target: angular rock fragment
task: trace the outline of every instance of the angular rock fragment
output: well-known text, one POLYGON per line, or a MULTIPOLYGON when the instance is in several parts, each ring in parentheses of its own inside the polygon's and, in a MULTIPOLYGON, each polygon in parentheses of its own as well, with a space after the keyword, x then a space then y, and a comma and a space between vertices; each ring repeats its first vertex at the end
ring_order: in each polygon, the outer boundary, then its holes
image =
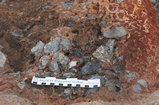
POLYGON ((98 72, 101 67, 102 66, 98 63, 94 62, 88 62, 82 67, 81 71, 81 75, 85 75, 98 73, 98 72))
POLYGON ((130 82, 131 79, 136 77, 136 74, 132 72, 130 72, 126 74, 125 77, 127 78, 127 82, 130 82))
POLYGON ((115 73, 120 73, 122 70, 120 66, 113 66, 112 69, 113 69, 115 73))
POLYGON ((125 1, 123 0, 117 0, 118 3, 125 1))
POLYGON ((53 62, 52 60, 49 66, 50 71, 58 73, 60 73, 60 69, 57 62, 53 60, 53 62))
POLYGON ((54 57, 59 64, 63 66, 66 66, 67 65, 69 61, 68 57, 63 54, 63 53, 58 52, 54 54, 54 57))
POLYGON ((39 61, 39 67, 40 69, 44 69, 46 66, 49 60, 49 57, 45 55, 41 57, 39 61))
POLYGON ((113 38, 122 37, 126 35, 127 33, 125 29, 123 29, 125 28, 121 26, 121 27, 116 26, 111 29, 107 30, 103 33, 103 35, 104 37, 109 38, 113 38))
POLYGON ((97 92, 100 88, 98 87, 94 88, 92 88, 87 90, 84 94, 84 98, 85 97, 93 93, 97 92))
POLYGON ((23 35, 21 34, 15 33, 17 32, 13 32, 11 33, 12 35, 13 36, 17 39, 22 39, 23 37, 23 35))
POLYGON ((113 39, 109 39, 107 43, 104 45, 102 45, 97 49, 96 50, 93 54, 94 57, 101 61, 106 62, 110 62, 110 61, 112 58, 114 50, 115 42, 115 40, 113 39))
POLYGON ((146 88, 148 88, 148 86, 147 82, 143 79, 139 79, 137 82, 141 85, 146 88))
POLYGON ((69 72, 71 73, 64 73, 63 76, 65 78, 70 78, 74 76, 76 74, 69 72))
POLYGON ((71 68, 76 66, 77 61, 71 61, 68 66, 70 66, 67 68, 71 68))
POLYGON ((141 89, 140 84, 135 84, 137 85, 133 85, 132 87, 135 93, 136 92, 141 92, 142 91, 142 87, 141 89))
POLYGON ((6 61, 6 59, 5 55, 1 52, 0 53, 0 67, 3 67, 6 61))
POLYGON ((62 39, 61 44, 62 45, 60 45, 63 51, 68 51, 71 44, 70 40, 68 39, 62 39))
POLYGON ((20 78, 21 75, 20 72, 20 71, 13 73, 11 73, 9 74, 17 78, 20 78))
POLYGON ((100 83, 103 88, 105 85, 105 78, 101 76, 92 76, 91 79, 100 79, 100 83))
POLYGON ((58 41, 58 40, 55 39, 55 40, 48 43, 44 46, 44 51, 46 54, 50 53, 54 53, 56 52, 60 49, 60 45, 58 41))
POLYGON ((35 56, 36 54, 36 56, 41 54, 44 46, 44 43, 40 41, 35 45, 37 46, 34 46, 31 50, 31 51, 35 56))

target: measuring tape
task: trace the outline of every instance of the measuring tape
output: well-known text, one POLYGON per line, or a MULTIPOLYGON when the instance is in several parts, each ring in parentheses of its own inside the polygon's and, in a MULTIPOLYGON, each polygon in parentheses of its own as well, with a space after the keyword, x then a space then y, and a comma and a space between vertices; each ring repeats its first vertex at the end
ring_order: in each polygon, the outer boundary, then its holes
POLYGON ((100 79, 87 79, 86 81, 86 79, 70 78, 64 78, 48 77, 43 77, 33 76, 31 83, 37 85, 45 85, 58 86, 73 87, 78 87, 91 88, 100 87, 100 79))

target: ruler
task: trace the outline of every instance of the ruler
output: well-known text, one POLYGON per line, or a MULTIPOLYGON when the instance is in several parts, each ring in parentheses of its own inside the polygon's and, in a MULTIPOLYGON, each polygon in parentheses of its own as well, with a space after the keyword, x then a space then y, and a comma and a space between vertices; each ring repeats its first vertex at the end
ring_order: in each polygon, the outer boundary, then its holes
POLYGON ((72 87, 76 87, 91 88, 100 87, 100 79, 87 79, 71 78, 64 78, 48 77, 43 77, 33 76, 31 83, 35 85, 46 85, 57 86, 72 87))

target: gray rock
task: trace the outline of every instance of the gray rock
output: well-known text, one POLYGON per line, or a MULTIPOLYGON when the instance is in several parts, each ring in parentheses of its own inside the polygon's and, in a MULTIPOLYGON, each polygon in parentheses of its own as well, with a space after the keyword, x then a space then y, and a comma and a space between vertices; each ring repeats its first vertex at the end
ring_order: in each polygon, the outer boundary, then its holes
POLYGON ((49 68, 51 72, 60 73, 60 69, 56 61, 53 60, 53 62, 52 60, 49 66, 49 68))
POLYGON ((30 74, 32 72, 31 68, 30 70, 28 70, 27 69, 26 74, 30 74))
POLYGON ((125 1, 123 0, 117 0, 118 3, 125 1))
POLYGON ((121 27, 116 26, 111 29, 105 31, 103 35, 104 37, 109 38, 113 38, 122 37, 126 35, 127 33, 125 29, 123 29, 125 28, 121 26, 121 27))
POLYGON ((45 72, 45 77, 52 77, 52 73, 50 72, 45 72))
POLYGON ((102 66, 98 63, 94 62, 88 62, 82 67, 81 71, 81 75, 85 75, 98 73, 98 71, 101 67, 102 66))
POLYGON ((23 89, 25 86, 25 84, 19 83, 17 83, 17 86, 21 89, 23 89))
POLYGON ((112 66, 112 70, 113 69, 115 73, 120 73, 122 70, 120 66, 112 66))
POLYGON ((100 83, 103 88, 105 85, 105 78, 101 76, 92 76, 91 79, 100 79, 100 83))
POLYGON ((75 73, 77 72, 77 69, 73 68, 70 69, 70 70, 75 73))
POLYGON ((58 41, 58 40, 55 39, 55 40, 48 43, 44 46, 44 51, 46 54, 50 53, 54 53, 56 52, 60 49, 60 45, 58 41))
POLYGON ((139 79, 137 82, 141 85, 146 88, 148 88, 148 86, 147 82, 143 79, 139 79))
POLYGON ((63 66, 66 66, 67 65, 69 61, 68 57, 63 54, 63 53, 58 52, 54 54, 54 57, 59 64, 63 66))
POLYGON ((74 88, 72 87, 71 86, 72 94, 75 95, 77 94, 74 88))
POLYGON ((100 23, 101 28, 102 27, 105 27, 106 25, 106 21, 104 20, 103 19, 100 23))
POLYGON ((11 33, 12 35, 13 36, 17 39, 22 39, 23 37, 23 35, 21 34, 15 33, 17 32, 13 32, 11 33))
POLYGON ((1 0, 0 4, 5 4, 7 0, 1 0))
POLYGON ((92 88, 87 90, 84 94, 84 98, 85 97, 93 93, 97 92, 100 88, 96 87, 97 88, 92 88))
POLYGON ((45 55, 41 57, 39 61, 39 67, 40 69, 44 69, 46 66, 49 60, 49 57, 45 55))
POLYGON ((65 21, 64 26, 71 27, 75 25, 73 24, 77 23, 73 20, 71 20, 67 21, 69 20, 65 21))
POLYGON ((141 89, 140 84, 135 84, 137 85, 133 85, 132 87, 135 93, 136 92, 141 92, 142 91, 142 87, 141 89))
POLYGON ((0 45, 0 49, 4 48, 4 46, 0 45))
POLYGON ((60 46, 61 47, 63 51, 68 51, 71 44, 70 40, 68 39, 62 39, 60 46))
POLYGON ((72 8, 72 5, 71 4, 66 2, 67 3, 61 2, 62 7, 68 9, 72 8))
POLYGON ((64 72, 63 77, 68 78, 72 77, 76 74, 69 72, 71 73, 65 73, 64 72))
POLYGON ((65 90, 64 88, 64 94, 67 96, 71 94, 71 92, 70 88, 66 88, 65 90))
POLYGON ((0 53, 0 67, 3 67, 6 61, 6 59, 5 55, 1 52, 0 53))
POLYGON ((44 46, 44 43, 40 41, 35 45, 37 46, 34 46, 31 50, 31 51, 35 56, 36 54, 36 56, 41 54, 44 46))
POLYGON ((106 62, 110 62, 110 61, 112 58, 114 52, 115 40, 113 39, 109 39, 107 43, 104 44, 106 45, 102 45, 97 49, 96 50, 93 54, 94 57, 101 61, 106 62))
POLYGON ((9 74, 17 78, 20 78, 21 76, 20 71, 16 71, 18 72, 11 73, 9 74))
POLYGON ((131 82, 129 81, 133 78, 136 78, 137 75, 135 73, 131 72, 128 73, 124 76, 127 78, 127 82, 131 82))

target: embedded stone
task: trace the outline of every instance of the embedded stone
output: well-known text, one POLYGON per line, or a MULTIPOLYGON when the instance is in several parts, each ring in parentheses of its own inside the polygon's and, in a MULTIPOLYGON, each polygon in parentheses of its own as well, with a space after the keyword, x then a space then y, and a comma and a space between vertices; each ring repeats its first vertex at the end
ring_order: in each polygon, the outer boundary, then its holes
POLYGON ((49 60, 49 57, 45 55, 41 57, 39 61, 39 67, 40 69, 44 69, 46 66, 49 60))
POLYGON ((1 52, 0 53, 0 67, 3 67, 6 61, 6 59, 5 55, 1 52))
POLYGON ((68 39, 62 39, 61 44, 62 45, 60 45, 63 51, 68 51, 71 44, 70 40, 68 39))
POLYGON ((111 29, 107 30, 103 33, 103 35, 104 37, 109 38, 113 38, 122 37, 126 35, 127 33, 124 27, 121 26, 121 27, 116 26, 111 29))
POLYGON ((56 52, 60 49, 60 45, 58 41, 58 40, 55 39, 55 40, 48 43, 44 46, 44 51, 46 54, 50 53, 54 53, 56 52))
POLYGON ((57 73, 60 73, 60 69, 57 62, 53 60, 53 62, 52 60, 49 66, 50 71, 57 73))
POLYGON ((35 56, 36 54, 36 56, 41 54, 44 46, 44 43, 41 41, 40 41, 35 45, 37 46, 34 46, 31 50, 31 51, 35 56))
POLYGON ((112 58, 114 52, 115 40, 113 39, 109 39, 107 43, 104 45, 102 45, 97 49, 96 50, 93 54, 94 57, 101 61, 106 62, 110 62, 110 61, 112 58))
POLYGON ((141 92, 142 91, 142 87, 141 89, 140 84, 135 84, 137 85, 133 85, 132 87, 135 93, 136 92, 141 92))
POLYGON ((146 88, 148 88, 148 86, 147 82, 143 79, 139 79, 137 82, 141 85, 146 88))
POLYGON ((54 54, 54 57, 59 64, 63 66, 66 66, 67 65, 69 61, 68 57, 63 54, 63 53, 58 52, 54 54))

